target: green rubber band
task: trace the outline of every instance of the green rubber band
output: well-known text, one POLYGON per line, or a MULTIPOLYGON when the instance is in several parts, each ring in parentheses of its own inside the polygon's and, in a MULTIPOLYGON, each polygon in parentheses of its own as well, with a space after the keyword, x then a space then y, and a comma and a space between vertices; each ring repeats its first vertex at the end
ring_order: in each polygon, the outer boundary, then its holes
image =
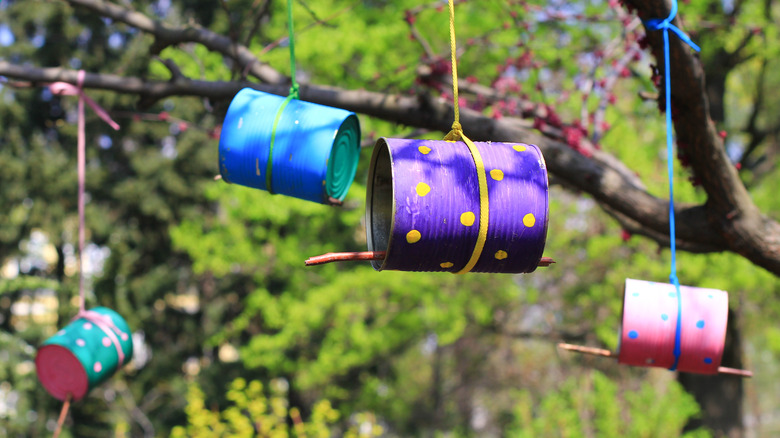
POLYGON ((294 97, 291 93, 283 102, 277 112, 272 129, 270 144, 266 166, 266 189, 269 193, 274 194, 272 187, 272 183, 273 151, 275 140, 277 127, 283 112, 287 105, 294 97))

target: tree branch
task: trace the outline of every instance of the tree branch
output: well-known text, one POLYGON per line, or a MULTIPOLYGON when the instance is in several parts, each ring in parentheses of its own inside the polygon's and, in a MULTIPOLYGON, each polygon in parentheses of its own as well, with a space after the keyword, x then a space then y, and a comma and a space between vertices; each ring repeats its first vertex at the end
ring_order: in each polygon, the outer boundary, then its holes
MULTIPOLYGON (((693 171, 708 195, 708 200, 704 206, 677 205, 677 243, 680 247, 698 251, 733 251, 780 276, 780 224, 762 215, 753 202, 726 153, 722 141, 710 119, 702 66, 693 52, 673 35, 671 44, 674 121, 679 143, 687 146, 693 171)), ((465 108, 461 113, 461 125, 474 140, 519 141, 537 144, 543 151, 550 173, 565 184, 592 195, 597 202, 633 232, 645 235, 665 246, 668 227, 668 201, 654 196, 645 189, 636 175, 615 157, 601 150, 588 151, 588 157, 572 149, 557 132, 546 132, 542 136, 519 118, 507 117, 496 120, 465 108)), ((167 82, 128 78, 107 74, 88 74, 83 86, 138 95, 148 101, 175 95, 228 99, 245 86, 280 95, 287 95, 287 80, 267 66, 263 66, 245 47, 236 45, 224 37, 200 28, 172 28, 122 7, 96 0, 67 0, 72 4, 91 9, 95 13, 123 22, 153 34, 163 46, 186 41, 198 42, 251 68, 254 75, 267 83, 197 81, 181 77, 167 82)), ((301 85, 301 99, 342 108, 415 127, 447 132, 453 119, 452 106, 426 95, 405 96, 321 86, 301 85)), ((55 81, 76 82, 76 71, 57 68, 22 67, 0 60, 0 75, 43 83, 55 81)), ((669 14, 664 0, 626 0, 639 11, 640 17, 664 17, 669 14)), ((657 59, 663 59, 662 32, 650 32, 647 39, 657 59)))
POLYGON ((143 14, 115 4, 103 2, 102 0, 65 0, 71 5, 81 7, 103 17, 127 24, 140 30, 151 34, 156 38, 151 50, 153 55, 158 54, 166 47, 186 42, 195 42, 201 44, 210 50, 220 53, 236 62, 241 70, 246 70, 255 77, 266 83, 273 84, 281 84, 288 83, 288 79, 271 67, 260 62, 256 57, 247 47, 235 43, 229 38, 215 33, 203 28, 194 26, 183 28, 174 28, 160 21, 154 20, 143 14))
MULTIPOLYGON (((675 110, 673 121, 679 145, 685 145, 694 174, 699 179, 708 197, 706 208, 708 222, 726 242, 728 249, 745 257, 775 274, 780 274, 780 224, 762 214, 754 203, 738 175, 736 168, 727 155, 722 140, 709 116, 709 104, 706 92, 703 69, 700 61, 693 51, 678 38, 671 34, 670 42, 672 97, 672 106, 675 110)), ((641 18, 668 17, 669 11, 665 0, 627 0, 628 4, 635 8, 641 18)), ((663 55, 663 32, 648 30, 648 41, 661 69, 667 69, 662 65, 663 55)))
MULTIPOLYGON (((601 150, 594 150, 590 158, 571 149, 562 138, 544 136, 531 129, 520 119, 508 117, 496 120, 464 107, 461 111, 461 125, 473 140, 518 141, 536 144, 542 149, 549 171, 567 185, 591 194, 599 203, 635 221, 636 225, 648 229, 644 234, 649 236, 660 235, 668 230, 668 202, 649 194, 634 173, 613 156, 601 150)), ((361 90, 347 90, 326 86, 302 85, 299 92, 302 100, 345 109, 410 126, 445 132, 449 131, 454 116, 452 107, 442 101, 425 96, 401 96, 361 90)), ((158 99, 173 95, 206 97, 212 99, 229 99, 243 87, 251 87, 262 91, 284 96, 288 91, 287 86, 241 82, 211 82, 180 78, 174 82, 149 81, 106 74, 89 74, 84 79, 84 87, 138 95, 144 99, 158 99)), ((689 205, 678 205, 676 214, 680 218, 677 237, 680 245, 718 251, 726 249, 724 240, 703 219, 702 215, 692 213, 702 208, 689 205)), ((58 68, 22 67, 0 60, 0 75, 31 81, 36 85, 59 81, 77 83, 77 71, 58 68)))

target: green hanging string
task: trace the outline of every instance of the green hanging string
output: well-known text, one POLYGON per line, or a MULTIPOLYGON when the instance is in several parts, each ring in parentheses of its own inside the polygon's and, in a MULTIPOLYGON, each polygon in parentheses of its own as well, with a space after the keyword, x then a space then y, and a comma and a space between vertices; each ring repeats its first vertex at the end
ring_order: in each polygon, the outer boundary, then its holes
POLYGON ((296 65, 295 60, 294 37, 293 15, 292 10, 292 0, 288 0, 288 20, 289 42, 290 53, 291 73, 291 86, 289 95, 296 99, 299 98, 298 84, 296 80, 296 65))
POLYGON ((287 97, 278 109, 272 129, 268 158, 266 165, 266 190, 273 195, 272 183, 273 151, 275 140, 277 127, 283 112, 286 107, 291 100, 299 98, 299 86, 296 80, 296 70, 294 40, 294 31, 292 7, 292 0, 288 0, 287 4, 288 16, 288 24, 289 38, 288 38, 290 53, 291 77, 291 86, 287 97))

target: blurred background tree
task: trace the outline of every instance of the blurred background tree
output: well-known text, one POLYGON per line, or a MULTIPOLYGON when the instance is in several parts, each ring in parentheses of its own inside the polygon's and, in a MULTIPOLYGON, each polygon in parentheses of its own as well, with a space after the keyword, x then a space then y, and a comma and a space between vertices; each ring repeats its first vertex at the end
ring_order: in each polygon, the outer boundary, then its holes
MULTIPOLYGON (((554 344, 562 340, 616 348, 624 278, 664 281, 668 275, 664 122, 658 111, 658 35, 646 34, 640 18, 665 17, 664 2, 460 1, 456 8, 464 131, 474 139, 534 142, 546 153, 552 185, 547 255, 557 259, 556 265, 524 276, 375 272, 367 264, 303 267, 308 255, 365 248, 364 201, 368 159, 377 136, 440 138, 452 122, 447 2, 294 0, 297 64, 303 99, 360 111, 364 147, 357 177, 343 207, 332 208, 215 181, 219 127, 231 97, 245 85, 285 95, 289 84, 286 2, 269 0, 206 2, 167 0, 127 2, 6 0, 0 4, 0 391, 0 431, 9 436, 48 436, 61 406, 38 385, 32 360, 37 346, 67 321, 76 310, 76 233, 75 98, 53 96, 44 85, 55 79, 73 81, 78 68, 87 71, 86 92, 107 108, 123 128, 114 133, 88 112, 87 202, 89 305, 107 305, 122 314, 134 330, 135 360, 73 408, 64 433, 73 436, 253 436, 675 436, 774 436, 780 429, 776 400, 780 338, 776 261, 713 224, 721 195, 715 183, 734 179, 708 168, 704 147, 727 155, 760 212, 777 218, 778 86, 778 5, 771 1, 691 1, 680 6, 684 27, 701 46, 709 125, 695 124, 697 96, 684 96, 699 60, 673 45, 674 86, 679 155, 676 196, 681 205, 680 236, 679 277, 683 284, 728 290, 731 298, 729 350, 723 365, 751 368, 757 374, 752 380, 676 375, 665 370, 620 367, 613 361, 558 352, 554 344)), ((771 250, 775 229, 767 225, 764 236, 771 250)))

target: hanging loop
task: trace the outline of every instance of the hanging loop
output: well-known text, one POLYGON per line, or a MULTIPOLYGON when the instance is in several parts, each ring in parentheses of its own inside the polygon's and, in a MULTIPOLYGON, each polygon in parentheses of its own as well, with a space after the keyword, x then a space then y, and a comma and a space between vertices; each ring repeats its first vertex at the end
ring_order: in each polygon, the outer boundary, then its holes
POLYGON ((277 111, 272 128, 267 162, 266 163, 266 189, 269 193, 274 194, 272 182, 273 160, 273 152, 278 124, 287 105, 293 99, 299 99, 299 85, 296 80, 296 70, 294 40, 294 29, 292 9, 292 0, 288 0, 287 4, 288 16, 288 26, 291 72, 291 86, 287 98, 280 106, 277 111))
POLYGON ((677 275, 676 250, 676 239, 674 201, 674 183, 673 179, 674 165, 674 153, 673 124, 671 112, 671 87, 669 29, 696 51, 700 50, 699 46, 692 42, 688 36, 672 23, 676 16, 678 7, 676 0, 672 0, 670 15, 665 19, 652 19, 644 22, 648 30, 662 30, 664 39, 664 65, 666 136, 667 146, 667 160, 669 187, 670 250, 671 255, 669 280, 675 287, 678 305, 675 333, 674 352, 675 361, 669 370, 676 371, 681 353, 682 300, 679 282, 677 275))
POLYGON ((104 109, 84 93, 83 86, 86 74, 84 70, 78 70, 77 85, 64 82, 55 82, 49 85, 50 91, 56 95, 69 95, 78 96, 77 160, 78 182, 78 241, 79 255, 78 259, 79 281, 79 312, 85 311, 85 294, 83 264, 83 257, 85 242, 85 136, 85 112, 84 103, 88 104, 97 114, 103 120, 116 131, 121 127, 115 123, 104 109))

